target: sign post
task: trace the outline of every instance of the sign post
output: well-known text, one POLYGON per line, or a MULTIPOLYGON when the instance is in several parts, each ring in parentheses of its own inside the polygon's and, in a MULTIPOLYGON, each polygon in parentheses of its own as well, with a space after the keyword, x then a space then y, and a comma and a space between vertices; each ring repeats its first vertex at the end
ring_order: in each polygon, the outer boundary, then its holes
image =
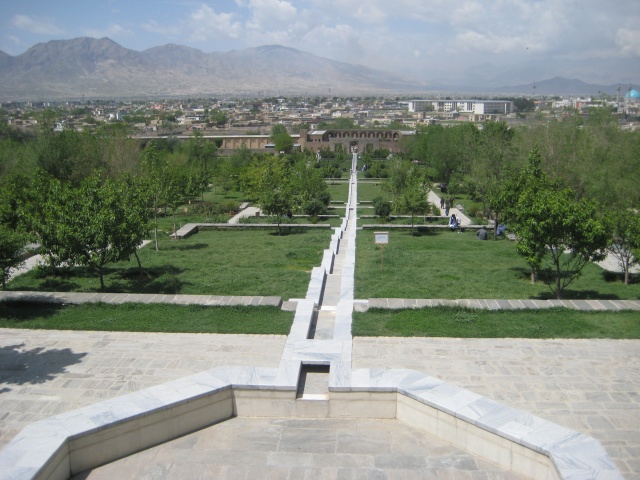
POLYGON ((374 244, 379 245, 381 250, 381 269, 384 270, 384 246, 389 243, 389 232, 374 232, 374 244))

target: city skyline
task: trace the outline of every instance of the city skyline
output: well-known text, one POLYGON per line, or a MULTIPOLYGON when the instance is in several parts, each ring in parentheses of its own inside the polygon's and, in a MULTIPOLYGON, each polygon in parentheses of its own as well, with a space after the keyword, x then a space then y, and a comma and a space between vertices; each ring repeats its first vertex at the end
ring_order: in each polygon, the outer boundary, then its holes
POLYGON ((212 1, 166 0, 125 2, 121 0, 69 0, 62 2, 35 0, 27 2, 1 2, 0 7, 1 29, 0 50, 15 57, 37 43, 85 36, 110 38, 124 47, 139 51, 169 43, 185 45, 207 52, 222 52, 272 44, 288 46, 330 59, 403 74, 431 82, 470 83, 525 83, 559 76, 597 83, 637 82, 640 77, 640 6, 636 0, 618 0, 614 9, 599 0, 534 0, 500 1, 398 0, 392 4, 383 0, 221 0, 212 1))

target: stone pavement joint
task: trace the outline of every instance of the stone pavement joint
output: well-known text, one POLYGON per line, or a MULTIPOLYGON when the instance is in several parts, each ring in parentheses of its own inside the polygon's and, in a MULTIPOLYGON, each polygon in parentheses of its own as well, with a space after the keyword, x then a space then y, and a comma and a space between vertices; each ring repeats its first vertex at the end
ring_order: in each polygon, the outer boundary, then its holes
POLYGON ((534 309, 541 309, 559 307, 575 310, 588 311, 601 311, 608 310, 612 311, 627 310, 633 310, 640 311, 640 300, 559 300, 517 299, 510 300, 482 299, 414 299, 392 298, 370 298, 366 300, 357 300, 357 311, 364 312, 371 308, 388 309, 407 309, 424 308, 445 306, 450 307, 460 307, 476 309, 501 310, 534 309))
POLYGON ((105 293, 57 292, 11 291, 0 291, 0 301, 7 302, 26 302, 75 305, 79 304, 100 302, 114 304, 121 304, 133 302, 144 303, 159 303, 191 305, 220 306, 242 305, 247 306, 270 306, 281 307, 282 303, 281 297, 275 296, 227 296, 205 295, 187 295, 175 294, 167 295, 149 294, 105 293))

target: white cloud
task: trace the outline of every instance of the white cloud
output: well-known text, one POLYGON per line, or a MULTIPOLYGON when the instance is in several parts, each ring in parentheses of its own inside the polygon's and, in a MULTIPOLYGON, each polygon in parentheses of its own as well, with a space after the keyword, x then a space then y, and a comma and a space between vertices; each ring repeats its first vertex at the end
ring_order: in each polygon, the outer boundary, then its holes
POLYGON ((57 26, 52 19, 46 18, 33 18, 26 15, 19 14, 12 17, 11 24, 15 27, 33 33, 45 35, 60 35, 65 33, 65 30, 57 26))
POLYGON ((289 1, 283 0, 249 0, 246 6, 250 12, 250 17, 246 24, 247 29, 263 31, 270 29, 274 29, 278 31, 289 30, 288 25, 296 21, 298 11, 289 1))
POLYGON ((218 13, 211 7, 203 4, 199 6, 184 18, 171 25, 162 25, 154 20, 151 20, 142 25, 145 30, 172 38, 175 40, 185 42, 202 42, 214 38, 236 39, 240 36, 241 30, 241 26, 239 22, 235 20, 236 16, 232 13, 218 13))
POLYGON ((387 19, 388 15, 380 8, 374 5, 368 3, 365 5, 360 5, 356 11, 354 15, 355 18, 362 21, 366 23, 382 23, 387 19))
POLYGON ((96 38, 109 37, 119 37, 128 36, 132 35, 132 31, 120 25, 116 24, 110 24, 107 28, 103 30, 93 29, 86 29, 83 31, 84 35, 96 38))
POLYGON ((633 30, 622 28, 616 32, 615 42, 620 49, 620 53, 624 56, 640 56, 640 30, 633 30))
POLYGON ((198 9, 189 15, 186 24, 191 31, 189 38, 195 41, 203 41, 212 38, 237 38, 241 32, 240 24, 234 20, 235 17, 233 13, 216 13, 215 10, 207 5, 201 5, 198 9))

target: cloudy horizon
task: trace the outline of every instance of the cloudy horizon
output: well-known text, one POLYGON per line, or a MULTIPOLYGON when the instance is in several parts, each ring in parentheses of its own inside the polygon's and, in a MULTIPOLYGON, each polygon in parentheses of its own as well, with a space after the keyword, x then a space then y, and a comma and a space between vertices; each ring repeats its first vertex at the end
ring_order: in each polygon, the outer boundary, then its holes
POLYGON ((139 51, 169 43, 185 45, 207 52, 221 52, 274 44, 290 47, 334 60, 388 71, 432 82, 535 82, 558 76, 577 78, 589 83, 640 82, 640 3, 636 0, 619 0, 613 4, 595 0, 394 0, 227 0, 206 1, 184 0, 69 0, 62 2, 32 0, 28 2, 4 2, 0 4, 1 23, 0 50, 14 56, 21 54, 37 43, 85 36, 110 38, 126 48, 139 51))

